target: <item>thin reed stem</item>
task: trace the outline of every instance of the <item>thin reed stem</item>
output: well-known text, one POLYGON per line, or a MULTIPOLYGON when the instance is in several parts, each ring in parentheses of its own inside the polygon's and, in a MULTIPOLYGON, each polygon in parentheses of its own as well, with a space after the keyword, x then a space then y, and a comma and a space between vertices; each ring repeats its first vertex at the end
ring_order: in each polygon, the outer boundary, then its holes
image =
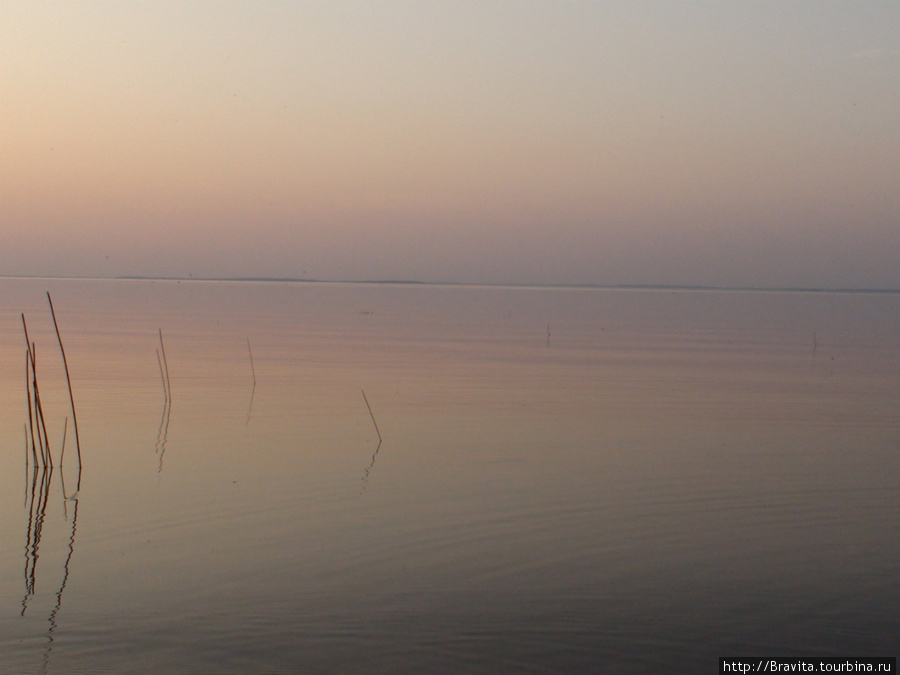
POLYGON ((37 452, 35 444, 35 438, 33 414, 30 375, 31 364, 30 355, 30 347, 26 352, 26 395, 28 406, 28 410, 29 422, 28 429, 31 435, 31 446, 33 459, 35 468, 37 465, 37 452))
POLYGON ((60 467, 62 469, 67 433, 67 425, 68 417, 66 417, 64 421, 64 427, 61 444, 60 467))
POLYGON ((365 394, 364 390, 362 390, 362 393, 371 417, 377 434, 380 442, 383 441, 376 421, 370 405, 365 394))
POLYGON ((50 306, 51 312, 62 356, 67 382, 73 418, 73 424, 75 433, 79 467, 81 466, 82 462, 76 412, 73 394, 67 360, 62 341, 51 297, 48 291, 47 293, 48 301, 50 306))
POLYGON ((36 373, 36 346, 34 342, 31 345, 31 361, 32 369, 34 402, 35 406, 36 426, 41 449, 42 462, 44 466, 53 466, 52 457, 50 454, 49 439, 46 429, 45 417, 44 417, 36 373))
POLYGON ((165 374, 163 370, 163 365, 162 360, 159 349, 156 349, 156 353, 161 376, 162 384, 164 391, 164 397, 167 405, 169 398, 168 387, 167 389, 165 374))
POLYGON ((255 371, 252 354, 252 350, 250 344, 249 338, 247 338, 247 343, 250 362, 253 379, 253 385, 255 389, 256 383, 256 378, 255 371))
POLYGON ((167 388, 168 398, 171 403, 171 388, 170 384, 169 373, 163 339, 161 329, 159 329, 159 334, 162 357, 163 364, 165 369, 165 376, 167 388))

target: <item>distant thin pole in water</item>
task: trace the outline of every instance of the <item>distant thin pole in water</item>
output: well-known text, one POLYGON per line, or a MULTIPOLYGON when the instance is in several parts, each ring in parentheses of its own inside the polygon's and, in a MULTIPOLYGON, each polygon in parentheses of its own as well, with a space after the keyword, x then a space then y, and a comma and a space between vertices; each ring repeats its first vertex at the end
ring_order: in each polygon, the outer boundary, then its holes
POLYGON ((171 409, 171 390, 167 362, 161 329, 159 329, 160 347, 156 351, 164 392, 164 405, 163 412, 161 417, 156 446, 156 451, 159 455, 159 461, 158 474, 162 471, 167 439, 167 435, 169 424, 171 409), (162 349, 162 355, 159 353, 162 349))
POLYGON ((160 350, 156 348, 156 353, 161 376, 161 380, 164 391, 164 397, 167 403, 169 397, 164 370, 163 371, 163 366, 162 359, 160 355, 160 350))
POLYGON ((48 291, 47 293, 48 301, 50 306, 51 312, 62 356, 67 382, 73 418, 73 424, 75 433, 79 467, 81 467, 82 462, 80 448, 80 442, 78 430, 77 419, 72 388, 67 361, 51 297, 48 291))
POLYGON ((252 408, 255 394, 256 380, 255 370, 249 338, 247 338, 247 344, 253 382, 251 392, 251 396, 249 402, 245 426, 248 426, 252 415, 252 408))
POLYGON ((249 338, 247 338, 247 343, 250 362, 253 379, 253 385, 255 389, 256 383, 256 379, 255 370, 249 338))
POLYGON ((64 427, 61 444, 60 467, 64 466, 63 465, 63 460, 65 448, 66 439, 67 435, 67 422, 68 418, 66 417, 64 421, 64 427))
POLYGON ((165 369, 165 375, 166 385, 169 401, 171 401, 171 388, 170 384, 169 373, 166 356, 161 329, 159 329, 159 333, 160 343, 162 354, 162 361, 164 365, 165 369))
POLYGON ((371 417, 379 439, 379 444, 382 440, 382 438, 379 430, 373 413, 370 405, 365 394, 364 390, 362 390, 362 394, 364 398, 366 404, 371 417))

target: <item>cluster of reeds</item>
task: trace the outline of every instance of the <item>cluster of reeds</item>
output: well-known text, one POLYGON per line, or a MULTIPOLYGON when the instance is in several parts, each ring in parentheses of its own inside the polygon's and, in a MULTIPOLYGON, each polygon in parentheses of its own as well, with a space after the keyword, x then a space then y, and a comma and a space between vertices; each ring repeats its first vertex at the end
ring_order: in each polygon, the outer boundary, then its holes
MULTIPOLYGON (((26 347, 25 358, 26 392, 28 407, 28 423, 26 427, 26 465, 28 461, 27 445, 30 437, 31 458, 35 467, 39 465, 52 468, 54 464, 47 429, 47 423, 41 399, 37 371, 36 344, 30 340, 26 320, 23 312, 22 321, 26 347)), ((82 465, 77 419, 71 382, 65 351, 51 298, 48 291, 47 296, 64 366, 70 401, 75 435, 79 469, 79 478, 82 465)), ((59 466, 63 465, 68 418, 66 416, 60 450, 59 466)))
MULTIPOLYGON (((22 321, 26 344, 25 365, 28 420, 25 431, 26 489, 26 501, 29 511, 25 551, 25 595, 22 601, 22 615, 26 614, 29 598, 35 594, 37 565, 42 533, 45 522, 52 477, 54 472, 54 460, 47 430, 47 420, 43 406, 38 378, 36 343, 30 340, 26 319, 23 312, 22 321), (28 467, 31 463, 30 494, 28 490, 28 467)), ((74 550, 78 504, 77 495, 80 490, 82 463, 74 398, 66 355, 51 297, 47 292, 48 300, 65 371, 75 435, 78 460, 78 485, 74 494, 70 497, 66 494, 65 479, 62 469, 68 428, 68 415, 64 420, 58 467, 64 508, 68 519, 68 501, 74 502, 68 552, 64 565, 64 576, 56 595, 56 604, 49 617, 50 628, 48 635, 52 643, 52 633, 56 626, 55 618, 62 604, 62 597, 68 577, 70 563, 74 550)))

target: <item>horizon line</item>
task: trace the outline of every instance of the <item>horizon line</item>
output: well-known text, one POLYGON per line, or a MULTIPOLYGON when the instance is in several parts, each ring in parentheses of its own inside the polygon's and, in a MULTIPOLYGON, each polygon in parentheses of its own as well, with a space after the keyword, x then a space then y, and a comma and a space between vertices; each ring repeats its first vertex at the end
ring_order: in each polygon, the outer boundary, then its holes
POLYGON ((424 281, 408 279, 339 279, 335 280, 291 277, 217 277, 121 275, 106 277, 77 276, 17 275, 0 275, 0 279, 37 279, 97 281, 132 280, 136 281, 217 282, 290 283, 397 285, 416 285, 507 288, 542 288, 616 290, 730 291, 735 292, 794 292, 817 293, 878 293, 891 294, 900 293, 900 288, 844 287, 784 286, 726 286, 695 284, 637 284, 551 283, 523 283, 424 281))

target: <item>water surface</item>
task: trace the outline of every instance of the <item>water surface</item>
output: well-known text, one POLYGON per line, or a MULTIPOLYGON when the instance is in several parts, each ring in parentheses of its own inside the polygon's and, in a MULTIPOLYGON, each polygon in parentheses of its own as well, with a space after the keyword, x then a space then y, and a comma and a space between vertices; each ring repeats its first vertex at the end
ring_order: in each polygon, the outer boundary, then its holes
POLYGON ((0 673, 716 672, 718 656, 742 654, 825 655, 895 655, 900 601, 900 294, 449 287, 409 285, 4 279, 0 292, 0 673), (51 472, 27 468, 24 311, 34 346, 49 441, 56 460, 66 431, 66 461, 51 472), (45 292, 52 294, 72 376, 83 462, 80 478, 64 372, 45 292), (172 395, 167 399, 158 359, 162 331, 172 395))

